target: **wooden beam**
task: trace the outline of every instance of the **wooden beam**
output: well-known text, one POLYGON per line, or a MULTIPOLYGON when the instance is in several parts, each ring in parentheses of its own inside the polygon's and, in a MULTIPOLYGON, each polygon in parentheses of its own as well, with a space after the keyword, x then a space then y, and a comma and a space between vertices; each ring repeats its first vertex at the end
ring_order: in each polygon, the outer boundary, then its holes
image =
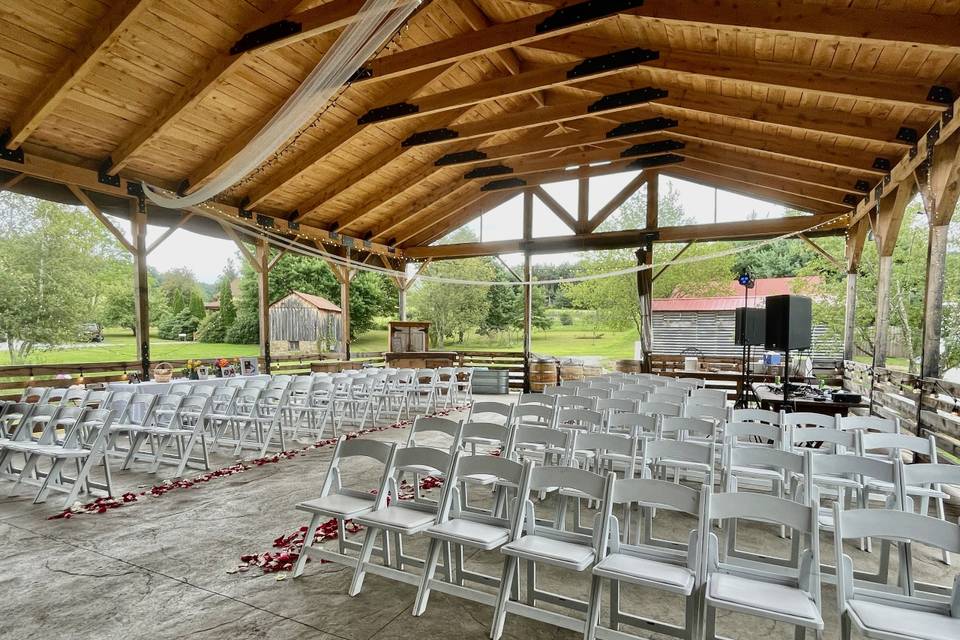
POLYGON ((190 110, 221 86, 227 76, 243 66, 252 56, 345 26, 356 18, 357 4, 354 0, 335 0, 299 13, 291 13, 303 0, 278 0, 277 4, 245 29, 248 34, 283 20, 300 26, 296 32, 271 41, 258 44, 251 43, 250 48, 242 52, 234 53, 230 50, 220 53, 190 82, 181 88, 176 95, 164 101, 160 109, 145 123, 111 152, 108 172, 115 176, 148 144, 165 133, 182 114, 190 110))
POLYGON ((262 267, 261 262, 256 255, 249 250, 244 242, 232 227, 224 222, 219 223, 228 237, 233 240, 235 244, 249 265, 255 272, 259 273, 262 267))
POLYGON ((28 176, 24 173, 20 173, 10 178, 0 185, 0 191, 5 191, 11 189, 18 184, 28 176))
POLYGON ((659 228, 659 173, 654 172, 649 178, 647 183, 646 202, 646 229, 655 229, 659 228))
POLYGON ((953 54, 960 53, 960 34, 945 16, 915 11, 855 6, 812 6, 801 3, 741 3, 730 0, 703 2, 699 0, 673 0, 669 2, 646 2, 641 9, 623 20, 637 22, 652 19, 672 25, 686 26, 695 25, 713 28, 723 27, 764 32, 763 35, 807 36, 823 40, 833 39, 858 44, 910 46, 953 54))
POLYGON ((606 203, 590 220, 586 228, 586 232, 590 233, 596 230, 603 222, 626 202, 631 197, 647 182, 649 175, 644 171, 635 177, 606 203))
MULTIPOLYGON (((769 239, 792 233, 805 232, 812 237, 843 234, 847 226, 848 215, 821 214, 810 216, 796 216, 758 220, 662 227, 656 230, 655 242, 668 243, 680 243, 694 241, 736 241, 769 239), (819 227, 812 231, 806 231, 812 227, 819 227)), ((635 247, 651 233, 645 229, 538 238, 528 242, 517 240, 409 247, 403 252, 410 258, 451 259, 513 253, 530 250, 533 254, 635 247)))
POLYGON ((558 202, 544 189, 539 185, 532 188, 530 192, 534 195, 546 206, 572 231, 576 233, 578 230, 577 220, 558 202))
MULTIPOLYGON (((270 314, 269 273, 270 247, 266 239, 257 238, 255 245, 255 260, 257 264, 258 288, 259 343, 260 349, 260 356, 263 360, 265 373, 270 373, 271 365, 270 314)), ((239 242, 237 246, 243 246, 239 242)))
POLYGON ((839 270, 844 271, 845 267, 842 262, 827 251, 812 239, 804 234, 799 234, 800 238, 815 251, 829 261, 839 270))
POLYGON ((73 194, 115 238, 120 244, 125 249, 132 254, 135 254, 137 250, 133 244, 124 235, 106 216, 84 191, 75 185, 72 184, 67 186, 73 194))
MULTIPOLYGON (((656 84, 661 78, 672 79, 691 77, 734 80, 770 88, 801 90, 832 97, 859 100, 892 106, 902 106, 940 112, 947 110, 947 105, 927 100, 932 84, 913 77, 894 76, 875 73, 856 75, 843 71, 800 64, 749 60, 745 58, 687 51, 661 49, 659 58, 642 66, 644 76, 656 84)), ((622 47, 629 41, 576 34, 570 34, 564 37, 532 43, 532 47, 583 57, 602 55, 622 47)))
POLYGON ((280 248, 277 252, 275 256, 271 259, 267 265, 267 271, 272 271, 272 270, 283 256, 288 252, 287 248, 280 248))
POLYGON ((881 200, 878 210, 877 227, 875 233, 879 256, 892 256, 896 245, 906 208, 916 193, 915 183, 910 179, 901 183, 894 193, 888 195, 881 200))
POLYGON ((580 176, 578 179, 578 187, 577 192, 578 196, 577 205, 577 233, 587 233, 589 225, 589 176, 580 176))
POLYGON ((146 249, 146 253, 149 254, 162 244, 167 238, 180 228, 193 217, 193 213, 188 211, 183 214, 176 224, 171 226, 166 230, 152 243, 146 249))
POLYGON ((885 367, 888 350, 888 338, 890 305, 889 296, 891 285, 893 261, 892 254, 880 254, 879 259, 876 293, 876 300, 877 306, 875 318, 875 330, 873 368, 885 367))
POLYGON ((669 263, 660 268, 652 277, 651 282, 655 282, 671 265, 669 264, 678 259, 691 247, 695 244, 696 241, 690 241, 683 246, 668 262, 669 263))
POLYGON ((485 194, 477 200, 472 200, 468 203, 455 203, 436 216, 442 220, 434 219, 425 222, 420 221, 404 232, 405 238, 403 245, 420 245, 432 243, 440 239, 450 232, 456 229, 486 212, 502 204, 515 197, 516 193, 494 193, 485 194), (438 227, 441 221, 444 223, 438 227))
POLYGON ((410 218, 420 215, 427 210, 440 204, 448 199, 455 199, 467 194, 473 190, 471 185, 454 182, 449 182, 407 206, 385 221, 368 231, 372 238, 380 240, 388 239, 391 235, 405 224, 410 218))
POLYGON ((20 109, 10 124, 10 134, 4 143, 8 150, 17 149, 60 104, 70 91, 85 79, 88 75, 106 56, 109 50, 143 15, 149 5, 150 0, 119 0, 108 5, 105 13, 97 22, 94 28, 80 40, 80 45, 64 59, 52 77, 45 78, 39 90, 31 94, 29 102, 20 109))
POLYGON ((770 202, 802 211, 819 213, 840 212, 848 208, 844 206, 831 206, 822 202, 792 195, 764 186, 731 179, 710 173, 705 173, 686 168, 681 164, 665 166, 660 169, 661 173, 687 181, 770 202))

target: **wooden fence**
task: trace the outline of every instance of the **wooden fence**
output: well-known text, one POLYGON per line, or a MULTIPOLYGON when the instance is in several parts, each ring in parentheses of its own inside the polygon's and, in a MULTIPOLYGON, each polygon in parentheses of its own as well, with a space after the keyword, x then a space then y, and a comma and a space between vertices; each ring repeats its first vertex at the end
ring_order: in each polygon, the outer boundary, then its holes
POLYGON ((940 450, 949 455, 944 457, 955 463, 960 463, 960 384, 933 378, 922 379, 915 375, 883 368, 873 369, 868 365, 848 361, 844 363, 843 387, 857 393, 870 400, 872 413, 886 417, 899 417, 903 429, 922 436, 933 435, 940 450))
POLYGON ((485 367, 489 369, 507 369, 510 388, 521 390, 525 388, 526 378, 526 362, 523 352, 492 352, 470 351, 458 351, 458 366, 469 367, 485 367))

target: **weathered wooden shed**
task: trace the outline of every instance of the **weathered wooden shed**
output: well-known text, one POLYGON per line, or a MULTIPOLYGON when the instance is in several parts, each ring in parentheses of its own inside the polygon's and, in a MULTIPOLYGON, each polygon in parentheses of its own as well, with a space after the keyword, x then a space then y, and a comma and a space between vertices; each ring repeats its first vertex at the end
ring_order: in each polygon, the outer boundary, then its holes
POLYGON ((285 353, 321 353, 339 350, 342 339, 342 309, 322 296, 295 291, 271 305, 269 309, 271 351, 278 354, 285 353))

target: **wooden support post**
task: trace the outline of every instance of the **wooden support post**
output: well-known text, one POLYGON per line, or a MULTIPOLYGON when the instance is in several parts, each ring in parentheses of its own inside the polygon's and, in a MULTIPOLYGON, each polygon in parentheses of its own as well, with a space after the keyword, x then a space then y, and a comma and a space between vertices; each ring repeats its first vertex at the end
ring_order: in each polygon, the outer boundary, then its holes
POLYGON ((875 322, 874 358, 873 363, 874 367, 885 367, 888 347, 889 311, 890 311, 889 298, 893 265, 892 256, 880 255, 879 262, 877 288, 877 308, 875 322))
MULTIPOLYGON (((524 379, 524 392, 530 392, 530 361, 532 350, 532 284, 523 284, 524 312, 524 340, 523 345, 525 374, 524 379)), ((523 234, 524 240, 528 241, 532 239, 533 215, 533 192, 525 189, 523 201, 523 234)), ((530 250, 526 250, 524 254, 523 273, 523 280, 528 283, 532 280, 532 256, 530 250)))
POLYGON ((350 285, 351 273, 349 269, 345 267, 341 267, 338 279, 340 280, 340 298, 341 314, 342 336, 342 346, 343 360, 348 361, 351 359, 350 317, 350 285))
POLYGON ((398 286, 398 313, 400 321, 407 321, 406 298, 406 288, 403 286, 398 286))
POLYGON ((590 231, 589 208, 589 177, 581 177, 578 181, 578 198, 577 221, 578 233, 587 233, 590 231))
POLYGON ((655 229, 659 227, 658 214, 659 186, 659 173, 652 173, 646 181, 647 191, 647 201, 646 214, 647 220, 646 229, 655 229))
POLYGON ((258 287, 259 336, 260 356, 263 361, 265 373, 270 373, 271 367, 270 338, 270 319, 269 310, 270 306, 269 287, 269 273, 270 269, 269 250, 269 245, 265 239, 259 238, 256 242, 255 258, 257 265, 258 287))
POLYGON ((642 360, 642 370, 647 373, 651 373, 651 356, 653 345, 652 316, 652 280, 653 244, 652 239, 648 238, 641 247, 635 251, 638 266, 643 264, 649 268, 638 271, 636 275, 640 317, 640 337, 642 360))
POLYGON ((846 242, 846 261, 847 279, 843 345, 843 356, 845 361, 852 361, 855 356, 856 296, 859 273, 859 266, 867 231, 869 227, 868 221, 862 219, 848 230, 846 242))
POLYGON ((950 222, 955 212, 960 194, 960 137, 956 136, 936 147, 921 170, 915 172, 924 208, 928 216, 929 228, 928 252, 924 304, 924 319, 920 376, 924 378, 936 378, 941 376, 940 348, 943 319, 944 282, 950 222))
POLYGON ((131 203, 131 231, 133 239, 132 243, 134 264, 134 275, 133 290, 135 309, 137 356, 141 367, 142 380, 147 381, 150 375, 150 325, 149 302, 149 285, 147 265, 146 226, 146 213, 141 210, 140 202, 134 199, 131 203))

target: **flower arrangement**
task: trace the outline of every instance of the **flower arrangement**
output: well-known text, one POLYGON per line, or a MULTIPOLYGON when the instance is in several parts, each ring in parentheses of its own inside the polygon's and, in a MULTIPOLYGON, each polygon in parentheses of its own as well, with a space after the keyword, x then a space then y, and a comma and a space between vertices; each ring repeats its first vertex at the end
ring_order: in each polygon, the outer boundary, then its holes
POLYGON ((203 361, 196 359, 187 359, 183 372, 184 376, 190 379, 198 379, 198 371, 200 367, 204 365, 203 361))
POLYGON ((240 362, 239 358, 230 359, 221 357, 214 361, 214 367, 217 377, 230 377, 236 375, 240 362))

